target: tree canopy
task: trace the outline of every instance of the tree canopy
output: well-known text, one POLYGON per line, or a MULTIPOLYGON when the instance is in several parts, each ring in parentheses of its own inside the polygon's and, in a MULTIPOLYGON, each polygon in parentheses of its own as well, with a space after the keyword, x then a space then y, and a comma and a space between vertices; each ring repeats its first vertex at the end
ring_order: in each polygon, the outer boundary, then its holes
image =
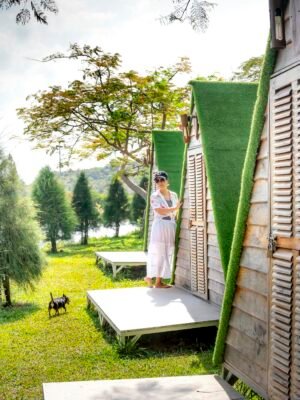
POLYGON ((30 21, 32 13, 37 22, 47 25, 47 17, 46 13, 48 12, 57 14, 58 8, 54 0, 0 0, 0 9, 7 9, 11 8, 15 6, 20 9, 16 16, 16 23, 26 25, 30 21))
POLYGON ((99 223, 99 215, 96 208, 93 200, 91 191, 86 177, 84 172, 81 172, 74 188, 72 200, 72 204, 77 216, 78 220, 77 230, 81 233, 81 244, 88 244, 88 236, 89 228, 93 227, 97 227, 99 223))
POLYGON ((36 217, 34 209, 28 198, 24 194, 24 189, 18 177, 14 162, 11 156, 6 157, 0 149, 0 285, 2 280, 7 305, 11 305, 10 279, 14 281, 19 285, 26 286, 32 286, 34 281, 40 277, 43 264, 44 264, 44 258, 39 246, 42 236, 41 231, 35 218, 36 217))
POLYGON ((245 61, 238 67, 238 71, 234 72, 232 79, 232 80, 248 82, 258 82, 259 80, 261 70, 264 56, 260 56, 252 57, 245 61))
POLYGON ((44 230, 47 238, 51 243, 51 252, 57 252, 57 239, 70 239, 76 225, 76 217, 71 205, 66 196, 64 188, 52 172, 48 166, 41 169, 41 170, 33 186, 32 195, 38 209, 38 216, 40 223, 44 230))
POLYGON ((104 205, 104 211, 103 215, 104 225, 108 227, 114 227, 115 231, 115 236, 118 237, 119 233, 119 229, 122 222, 126 220, 129 216, 129 206, 127 197, 123 187, 120 181, 116 177, 110 185, 109 189, 104 205))
POLYGON ((150 135, 153 128, 175 128, 178 123, 178 115, 182 112, 187 111, 189 106, 189 91, 187 87, 177 87, 173 81, 178 74, 190 71, 189 59, 183 58, 176 64, 168 68, 160 67, 144 76, 132 70, 124 72, 120 70, 121 58, 118 53, 112 54, 104 52, 100 47, 80 46, 74 43, 67 54, 58 53, 48 56, 44 61, 64 59, 81 61, 84 67, 82 73, 82 80, 73 80, 66 89, 59 86, 53 86, 28 97, 31 103, 29 107, 19 109, 18 114, 25 122, 25 135, 34 142, 37 148, 44 148, 51 153, 57 151, 58 144, 63 148, 65 156, 64 162, 67 164, 71 156, 76 155, 81 157, 96 156, 98 160, 111 157, 124 175, 136 174, 139 168, 148 167, 151 161, 151 144, 150 135))
POLYGON ((167 15, 161 17, 161 22, 163 23, 170 24, 176 21, 183 22, 187 22, 191 25, 194 30, 203 32, 207 29, 209 22, 209 14, 217 4, 208 1, 190 0, 172 0, 173 8, 171 12, 167 15))

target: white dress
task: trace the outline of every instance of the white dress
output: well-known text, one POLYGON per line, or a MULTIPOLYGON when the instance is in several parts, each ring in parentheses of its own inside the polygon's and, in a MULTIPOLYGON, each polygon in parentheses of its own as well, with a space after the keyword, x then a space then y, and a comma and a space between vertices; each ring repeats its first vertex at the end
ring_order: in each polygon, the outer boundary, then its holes
MULTIPOLYGON (((157 208, 168 208, 169 206, 163 195, 158 190, 151 195, 150 203, 154 214, 154 218, 151 230, 150 243, 149 241, 147 264, 147 278, 159 277, 167 279, 171 277, 171 269, 174 252, 176 225, 175 219, 176 213, 171 211, 169 214, 163 215, 158 214, 155 210, 157 208), (168 217, 171 219, 164 219, 164 217, 168 217)), ((170 198, 172 202, 171 207, 175 207, 178 201, 177 194, 170 191, 170 198)))

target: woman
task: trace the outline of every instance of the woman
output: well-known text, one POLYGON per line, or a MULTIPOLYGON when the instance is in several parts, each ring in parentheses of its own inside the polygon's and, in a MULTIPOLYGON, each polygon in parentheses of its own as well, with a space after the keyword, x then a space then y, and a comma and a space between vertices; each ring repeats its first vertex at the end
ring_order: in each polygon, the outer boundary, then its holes
POLYGON ((168 288, 172 286, 163 283, 162 278, 167 279, 171 278, 171 264, 174 251, 176 225, 175 218, 177 211, 181 205, 177 197, 176 193, 168 190, 169 185, 167 172, 160 171, 155 174, 154 179, 157 189, 151 196, 150 202, 154 213, 154 218, 152 226, 148 251, 147 272, 147 276, 144 278, 148 285, 148 287, 152 287, 152 279, 156 277, 155 288, 168 288))

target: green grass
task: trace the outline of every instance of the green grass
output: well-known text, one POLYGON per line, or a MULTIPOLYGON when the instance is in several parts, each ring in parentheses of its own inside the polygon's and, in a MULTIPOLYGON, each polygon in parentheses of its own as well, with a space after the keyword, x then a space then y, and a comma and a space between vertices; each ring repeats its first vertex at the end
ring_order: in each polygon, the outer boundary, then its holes
POLYGON ((256 97, 257 83, 191 81, 194 104, 195 103, 199 122, 207 176, 212 199, 214 218, 216 227, 222 265, 226 276, 233 233, 239 197, 242 171, 248 142, 253 109, 256 97))
POLYGON ((246 228, 246 224, 249 211, 251 195, 253 186, 253 179, 256 162, 256 157, 265 120, 264 116, 268 98, 270 77, 273 71, 276 59, 276 50, 270 48, 270 41, 268 40, 266 51, 259 84, 257 98, 253 114, 248 148, 246 154, 242 177, 241 190, 231 250, 225 289, 222 306, 218 332, 213 360, 217 365, 222 361, 225 348, 225 344, 236 287, 236 281, 238 273, 243 241, 246 228))
POLYGON ((62 252, 48 257, 48 264, 34 292, 30 291, 26 292, 13 285, 12 290, 14 307, 7 309, 0 308, 0 357, 1 363, 0 386, 0 400, 21 400, 42 399, 42 382, 111 379, 168 376, 216 373, 218 368, 213 367, 211 362, 213 341, 216 333, 212 328, 145 336, 141 338, 140 346, 145 350, 125 357, 120 355, 113 332, 109 329, 101 330, 97 315, 86 308, 86 290, 139 286, 143 285, 144 268, 121 271, 117 278, 113 279, 110 269, 104 270, 95 266, 94 250, 142 249, 142 241, 136 234, 116 239, 103 238, 96 240, 91 240, 91 244, 85 247, 77 245, 66 245, 62 252), (71 300, 67 313, 49 319, 47 308, 51 290, 54 296, 60 296, 63 292, 69 296, 71 300))

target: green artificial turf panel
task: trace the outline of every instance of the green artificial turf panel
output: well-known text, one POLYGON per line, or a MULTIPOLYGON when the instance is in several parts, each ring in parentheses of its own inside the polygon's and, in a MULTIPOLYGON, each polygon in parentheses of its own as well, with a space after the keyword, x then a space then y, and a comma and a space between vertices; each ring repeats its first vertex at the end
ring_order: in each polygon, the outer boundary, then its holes
POLYGON ((204 153, 206 172, 212 199, 214 218, 216 227, 221 260, 225 275, 227 270, 240 191, 241 177, 249 136, 252 114, 257 92, 257 83, 191 81, 193 100, 197 111, 204 153))
POLYGON ((183 162, 184 156, 184 148, 183 133, 180 131, 164 131, 154 130, 152 134, 154 144, 155 154, 155 158, 158 169, 167 172, 168 176, 169 176, 170 190, 176 192, 179 197, 180 192, 182 169, 183 162))
POLYGON ((212 348, 211 331, 206 342, 199 339, 196 334, 179 332, 156 335, 146 335, 141 338, 141 347, 145 347, 145 353, 122 357, 117 351, 115 334, 109 328, 101 329, 97 313, 87 309, 86 294, 87 290, 144 286, 144 269, 127 269, 120 272, 116 278, 112 277, 111 268, 96 267, 94 251, 138 250, 142 248, 142 241, 136 233, 124 237, 91 239, 88 246, 74 245, 65 245, 62 252, 48 256, 48 264, 34 291, 25 291, 12 284, 12 296, 14 305, 11 309, 0 307, 0 400, 35 400, 42 399, 42 383, 72 381, 190 375, 219 373, 218 368, 211 366, 212 348), (61 316, 49 318, 47 308, 51 290, 54 296, 60 296, 64 291, 72 300, 67 307, 67 313, 62 312, 61 316), (200 351, 204 344, 204 351, 200 351))
MULTIPOLYGON (((176 131, 154 130, 152 133, 152 141, 153 145, 152 150, 155 154, 155 158, 158 170, 162 170, 168 173, 170 186, 170 190, 174 191, 178 195, 180 194, 182 178, 185 146, 183 139, 183 135, 181 131, 176 131)), ((144 235, 144 241, 143 250, 147 252, 148 242, 149 219, 150 209, 150 198, 152 190, 152 176, 153 166, 151 165, 149 169, 149 186, 147 196, 147 201, 145 214, 144 235)))
POLYGON ((263 129, 265 120, 264 116, 268 98, 270 77, 273 71, 276 60, 276 51, 270 48, 270 38, 268 41, 258 89, 257 98, 253 114, 249 142, 245 160, 245 164, 243 169, 240 198, 239 201, 230 257, 222 306, 216 343, 214 353, 213 360, 215 364, 219 364, 223 359, 225 344, 236 287, 236 281, 238 273, 243 241, 246 228, 246 224, 250 206, 251 195, 253 186, 253 180, 256 162, 256 157, 259 146, 261 133, 263 129))

